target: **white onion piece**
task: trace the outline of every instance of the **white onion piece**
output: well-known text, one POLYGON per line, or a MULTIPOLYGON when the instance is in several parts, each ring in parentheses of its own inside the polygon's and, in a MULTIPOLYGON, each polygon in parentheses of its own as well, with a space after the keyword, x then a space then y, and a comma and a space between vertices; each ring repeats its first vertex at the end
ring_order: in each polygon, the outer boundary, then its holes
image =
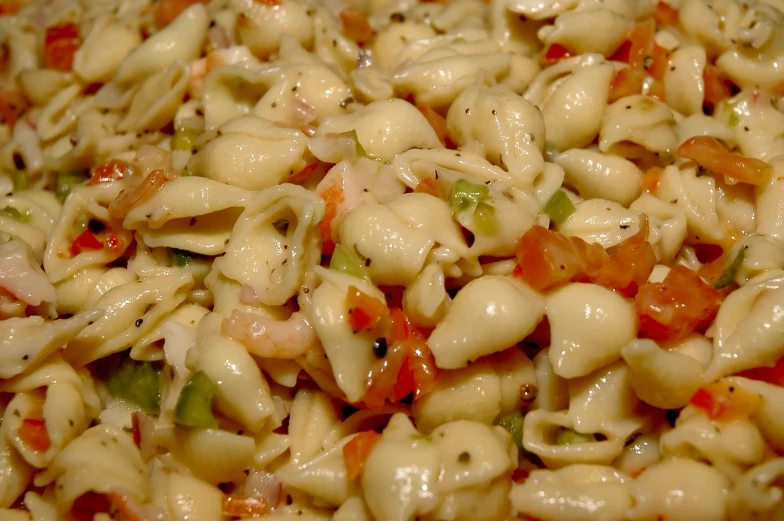
POLYGON ((251 471, 243 487, 243 496, 249 498, 255 497, 263 499, 270 508, 275 508, 280 502, 282 491, 282 483, 274 474, 264 471, 251 471))

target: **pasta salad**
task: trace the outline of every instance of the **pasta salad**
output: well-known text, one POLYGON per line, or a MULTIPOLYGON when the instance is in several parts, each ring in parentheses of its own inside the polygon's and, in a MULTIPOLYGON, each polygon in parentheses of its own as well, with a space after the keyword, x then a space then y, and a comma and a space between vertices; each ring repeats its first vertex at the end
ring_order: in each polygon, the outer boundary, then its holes
POLYGON ((323 521, 719 521, 782 520, 784 510, 784 1, 768 0, 0 0, 0 518, 4 521, 217 521, 247 518, 323 521))

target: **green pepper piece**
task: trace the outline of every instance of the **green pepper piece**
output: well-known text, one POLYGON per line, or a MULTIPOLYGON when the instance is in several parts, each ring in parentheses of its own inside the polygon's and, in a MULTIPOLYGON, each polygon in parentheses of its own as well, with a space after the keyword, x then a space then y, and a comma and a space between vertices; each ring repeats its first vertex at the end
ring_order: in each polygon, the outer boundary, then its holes
POLYGON ((564 221, 575 212, 575 207, 567 195, 563 190, 557 190, 547 202, 544 208, 544 211, 557 225, 564 221))
POLYGON ((524 418, 521 412, 515 412, 505 415, 500 420, 498 424, 508 432, 509 432, 515 444, 521 449, 523 448, 523 443, 522 439, 523 435, 524 418))
POLYGON ((180 127, 176 129, 171 141, 171 146, 172 150, 184 150, 191 151, 194 145, 194 143, 199 134, 196 130, 184 127, 180 127))
POLYGON ((106 385, 109 393, 125 402, 137 405, 146 413, 154 414, 159 412, 161 388, 161 371, 149 362, 140 362, 127 358, 107 376, 106 385))
POLYGON ((190 379, 181 392, 175 408, 174 420, 175 424, 187 427, 216 428, 218 424, 212 410, 212 401, 217 387, 203 371, 199 371, 190 379))
POLYGON ((495 207, 483 202, 479 202, 474 212, 474 216, 475 222, 479 231, 486 235, 492 235, 498 232, 498 221, 495 212, 495 207))
POLYGON ((556 434, 556 445, 565 445, 582 443, 595 442, 596 440, 593 435, 589 434, 578 433, 571 429, 563 428, 556 434))
POLYGON ((330 269, 348 274, 356 277, 365 279, 369 278, 364 264, 358 256, 351 250, 340 244, 336 245, 330 261, 330 269))
POLYGON ((23 223, 29 223, 31 219, 30 211, 26 210, 23 212, 21 212, 17 209, 13 207, 8 206, 0 209, 0 216, 9 217, 23 223))
POLYGON ((195 256, 193 253, 183 250, 175 249, 170 247, 170 255, 172 264, 179 267, 186 267, 194 260, 195 256))
POLYGON ((489 186, 481 184, 475 184, 463 179, 459 179, 455 184, 452 190, 449 203, 452 211, 456 213, 468 210, 475 205, 485 200, 489 195, 489 186))
POLYGON ((62 203, 65 201, 74 186, 85 182, 90 178, 86 175, 81 173, 60 173, 57 178, 56 195, 57 199, 62 203))
POLYGON ((719 278, 711 284, 714 289, 720 289, 729 285, 733 280, 745 257, 745 251, 748 247, 742 247, 732 261, 723 271, 719 278))

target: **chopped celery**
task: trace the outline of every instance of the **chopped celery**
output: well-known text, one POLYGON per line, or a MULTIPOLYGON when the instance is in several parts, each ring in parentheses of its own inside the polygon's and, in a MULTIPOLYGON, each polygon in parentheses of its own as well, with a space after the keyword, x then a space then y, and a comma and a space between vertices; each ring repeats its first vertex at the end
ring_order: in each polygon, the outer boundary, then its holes
POLYGON ((178 425, 189 427, 214 428, 219 425, 212 411, 212 401, 217 387, 203 371, 196 372, 182 390, 179 397, 175 408, 174 423, 178 425))
POLYGON ((330 261, 330 269, 348 274, 360 278, 368 279, 368 275, 364 264, 359 257, 351 250, 340 244, 336 245, 330 261))
POLYGON ((170 251, 170 255, 172 264, 179 267, 185 267, 189 265, 191 261, 193 261, 196 256, 192 253, 187 251, 171 248, 170 251))
POLYGON ((27 189, 29 185, 29 177, 26 171, 22 170, 17 170, 13 172, 12 177, 13 191, 22 191, 27 189))
POLYGON ((161 390, 161 371, 149 362, 141 362, 126 358, 111 371, 106 379, 106 385, 110 394, 126 402, 137 405, 146 413, 159 413, 159 406, 161 390))
POLYGON ((738 125, 740 121, 740 119, 738 115, 735 111, 731 111, 729 117, 728 122, 730 126, 734 127, 738 125))
POLYGON ((75 185, 85 182, 89 179, 89 176, 81 173, 60 173, 57 178, 56 195, 57 199, 61 202, 64 202, 75 185))
POLYGON ((171 141, 171 146, 172 150, 192 150, 196 139, 199 134, 196 130, 184 127, 180 127, 176 129, 171 141))
POLYGON ((523 444, 522 440, 524 420, 523 416, 519 411, 514 413, 511 413, 504 416, 500 419, 499 424, 502 428, 509 432, 514 442, 519 448, 523 449, 523 444))
POLYGON ((565 445, 581 443, 595 442, 596 440, 593 435, 589 434, 578 433, 571 429, 563 428, 558 431, 556 438, 556 445, 565 445))
POLYGON ((575 207, 567 195, 563 190, 557 190, 547 202, 544 208, 544 212, 555 222, 559 224, 564 221, 575 212, 575 207))
POLYGON ((496 216, 494 207, 484 202, 479 202, 474 212, 474 218, 478 230, 484 234, 488 235, 492 235, 498 232, 498 221, 496 216))
POLYGON ((31 218, 30 212, 27 210, 21 212, 17 209, 13 207, 8 206, 0 209, 0 216, 12 218, 20 222, 25 223, 29 223, 31 218))
POLYGON ((714 289, 720 289, 729 285, 733 280, 745 257, 745 251, 747 247, 740 248, 740 250, 732 261, 723 271, 719 278, 711 284, 714 289))
POLYGON ((449 203, 451 208, 455 213, 465 211, 469 209, 478 203, 484 201, 489 195, 489 187, 485 185, 472 183, 463 179, 459 179, 455 184, 452 190, 449 203))

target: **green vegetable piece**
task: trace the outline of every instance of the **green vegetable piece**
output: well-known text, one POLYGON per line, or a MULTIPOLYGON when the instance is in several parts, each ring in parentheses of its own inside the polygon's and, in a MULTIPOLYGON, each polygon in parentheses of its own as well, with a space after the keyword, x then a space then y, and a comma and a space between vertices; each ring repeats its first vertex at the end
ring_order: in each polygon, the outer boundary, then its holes
POLYGON ((29 186, 29 176, 27 172, 23 170, 15 170, 12 175, 13 191, 21 191, 26 190, 29 186))
POLYGON ((475 184, 463 179, 459 179, 455 184, 452 190, 449 203, 453 212, 458 213, 469 209, 486 199, 489 195, 489 187, 482 184, 475 184))
POLYGON ((745 257, 745 252, 747 248, 743 246, 732 261, 723 271, 719 278, 711 284, 714 289, 720 289, 729 285, 733 280, 745 257))
POLYGON ((515 444, 521 449, 523 448, 523 443, 522 439, 523 433, 524 417, 519 411, 514 413, 511 413, 504 416, 500 419, 499 424, 502 428, 509 432, 515 444))
POLYGON ((336 245, 330 261, 330 269, 348 274, 360 278, 368 279, 369 278, 364 264, 357 254, 353 251, 340 244, 336 245))
POLYGON ((549 141, 545 141, 544 148, 544 153, 547 154, 556 154, 560 153, 560 151, 554 143, 549 141))
POLYGON ((740 121, 740 119, 738 115, 735 111, 731 111, 729 117, 728 122, 731 127, 734 127, 738 125, 740 121))
POLYGON ((479 202, 474 212, 474 218, 479 231, 486 235, 492 235, 498 232, 498 221, 496 216, 494 207, 484 202, 479 202))
POLYGON ((217 387, 203 371, 199 371, 190 379, 181 392, 175 408, 174 420, 175 424, 187 427, 214 428, 219 425, 212 411, 212 403, 217 387))
POLYGON ((176 266, 181 267, 186 267, 194 260, 195 256, 193 253, 183 250, 171 248, 170 251, 171 262, 176 266))
POLYGON ((17 209, 13 207, 7 206, 7 207, 0 209, 0 216, 9 217, 23 223, 29 223, 31 219, 31 216, 28 210, 21 212, 17 209))
POLYGON ((151 414, 158 413, 161 391, 161 371, 155 367, 152 363, 136 361, 126 357, 107 377, 106 384, 109 393, 125 402, 137 405, 145 412, 151 414))
POLYGON ((556 223, 559 224, 563 222, 575 212, 575 207, 567 195, 563 190, 557 190, 547 202, 544 208, 544 212, 556 223))
POLYGON ((172 150, 192 150, 195 141, 199 134, 196 130, 188 128, 182 127, 176 129, 173 138, 172 136, 171 146, 172 150))
POLYGON ((56 195, 57 198, 61 203, 65 201, 74 186, 85 182, 90 178, 86 175, 81 173, 60 173, 57 178, 56 195))
POLYGON ((592 434, 588 434, 578 433, 571 429, 563 428, 556 434, 556 445, 565 445, 581 443, 595 442, 596 440, 592 434))

